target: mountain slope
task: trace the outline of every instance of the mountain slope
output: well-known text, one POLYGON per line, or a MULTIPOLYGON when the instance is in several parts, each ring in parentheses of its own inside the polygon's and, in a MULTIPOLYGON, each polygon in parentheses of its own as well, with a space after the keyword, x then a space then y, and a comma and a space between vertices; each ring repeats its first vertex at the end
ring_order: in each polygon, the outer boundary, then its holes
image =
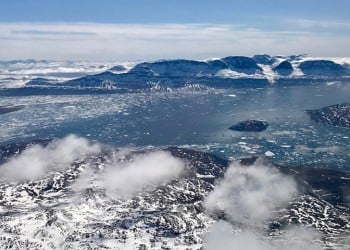
MULTIPOLYGON (((35 180, 20 182, 1 182, 0 197, 0 228, 1 234, 0 241, 3 247, 15 249, 27 248, 46 249, 85 249, 89 248, 120 249, 200 249, 203 245, 203 239, 215 220, 222 219, 231 222, 225 211, 207 211, 204 202, 209 194, 216 188, 217 184, 224 176, 229 166, 228 161, 207 153, 173 147, 164 150, 185 163, 184 171, 179 176, 157 184, 148 185, 126 196, 115 191, 111 192, 102 180, 105 174, 118 163, 127 168, 134 167, 127 162, 138 162, 136 158, 153 154, 147 151, 136 151, 124 152, 106 148, 102 153, 91 155, 75 161, 60 171, 49 172, 45 177, 35 180)), ((300 195, 293 197, 284 207, 276 208, 273 218, 265 222, 262 230, 271 235, 281 232, 291 225, 305 225, 314 227, 322 236, 323 243, 331 249, 340 249, 344 235, 350 226, 349 209, 349 201, 342 191, 350 187, 350 174, 328 170, 304 168, 291 169, 281 166, 270 166, 285 174, 293 177, 299 183, 300 195)), ((252 164, 259 168, 270 164, 256 158, 251 158, 240 161, 242 167, 249 169, 252 164)), ((17 149, 15 145, 7 147, 7 158, 25 150, 26 146, 19 143, 17 149)), ((137 175, 133 175, 126 181, 131 185, 136 182, 137 175)), ((117 174, 112 178, 118 178, 117 174)))

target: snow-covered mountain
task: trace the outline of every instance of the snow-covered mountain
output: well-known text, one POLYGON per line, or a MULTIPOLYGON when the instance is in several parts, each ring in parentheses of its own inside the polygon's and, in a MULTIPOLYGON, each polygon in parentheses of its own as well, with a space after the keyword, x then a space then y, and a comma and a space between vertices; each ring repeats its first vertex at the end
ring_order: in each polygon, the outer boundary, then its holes
MULTIPOLYGON (((21 249, 25 248, 46 249, 200 249, 214 249, 210 238, 219 225, 226 223, 230 228, 239 227, 231 236, 231 240, 253 240, 244 238, 244 232, 254 235, 254 239, 279 249, 284 246, 296 250, 300 245, 308 249, 345 249, 350 220, 349 215, 349 202, 344 188, 349 187, 350 174, 332 170, 305 168, 291 168, 273 165, 262 159, 248 158, 233 163, 210 154, 188 149, 174 148, 167 148, 160 150, 119 150, 104 148, 88 143, 84 139, 71 136, 58 141, 38 141, 27 144, 19 143, 1 147, 2 170, 9 165, 16 174, 2 172, 0 195, 0 241, 3 248, 21 249), (44 163, 45 169, 35 169, 35 175, 28 179, 30 173, 19 173, 18 163, 26 159, 29 150, 30 157, 36 157, 36 166, 44 163), (290 227, 298 227, 302 233, 292 236, 290 227), (66 163, 60 166, 54 164, 57 158, 66 163), (254 199, 250 205, 249 200, 257 195, 260 199, 254 199), (228 201, 230 209, 225 206, 228 201), (310 227, 315 231, 311 234, 310 227)), ((220 240, 225 235, 216 235, 216 240, 220 240)))
POLYGON ((109 70, 113 72, 125 72, 135 64, 126 62, 122 66, 115 62, 98 62, 76 61, 63 61, 41 60, 26 59, 24 60, 0 61, 0 88, 4 88, 23 87, 27 82, 32 80, 37 82, 41 81, 53 84, 84 76, 90 74, 95 74, 109 70), (119 65, 119 70, 115 66, 113 70, 114 65, 119 65))
POLYGON ((120 64, 106 63, 97 64, 82 62, 68 62, 34 61, 30 60, 9 62, 1 62, 1 88, 21 87, 32 88, 73 88, 78 89, 95 88, 114 91, 138 91, 160 89, 169 89, 193 85, 200 85, 208 87, 263 87, 275 84, 288 85, 310 84, 315 82, 346 81, 350 78, 350 61, 346 58, 312 58, 304 55, 294 56, 279 56, 257 55, 253 57, 237 56, 231 56, 219 59, 209 59, 204 61, 186 60, 182 59, 176 60, 164 60, 153 62, 129 63, 120 64))

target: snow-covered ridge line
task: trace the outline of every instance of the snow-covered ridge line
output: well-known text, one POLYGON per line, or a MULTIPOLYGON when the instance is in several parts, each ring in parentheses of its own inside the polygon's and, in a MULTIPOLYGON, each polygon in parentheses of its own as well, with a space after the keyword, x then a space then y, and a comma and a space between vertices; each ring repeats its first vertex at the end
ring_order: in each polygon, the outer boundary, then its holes
POLYGON ((0 88, 6 88, 30 86, 41 86, 61 87, 59 86, 105 88, 106 82, 115 89, 122 88, 149 88, 146 82, 161 82, 166 87, 176 87, 179 83, 186 84, 210 84, 217 86, 216 82, 223 81, 232 86, 232 80, 249 80, 264 81, 268 84, 273 84, 280 80, 307 79, 327 79, 331 80, 346 79, 350 76, 350 58, 327 58, 309 57, 305 55, 279 56, 271 56, 264 54, 251 57, 241 56, 230 56, 218 59, 209 59, 200 61, 184 59, 174 59, 135 63, 136 62, 114 63, 71 62, 39 61, 32 60, 16 61, 0 61, 0 88))
POLYGON ((37 78, 44 78, 55 83, 62 82, 85 76, 87 75, 100 73, 109 70, 116 65, 123 67, 123 71, 117 72, 117 70, 113 70, 114 73, 125 73, 136 64, 133 62, 103 62, 95 61, 97 62, 81 61, 63 61, 43 60, 25 59, 27 60, 22 60, 0 61, 0 88, 9 87, 23 87, 28 82, 37 78))

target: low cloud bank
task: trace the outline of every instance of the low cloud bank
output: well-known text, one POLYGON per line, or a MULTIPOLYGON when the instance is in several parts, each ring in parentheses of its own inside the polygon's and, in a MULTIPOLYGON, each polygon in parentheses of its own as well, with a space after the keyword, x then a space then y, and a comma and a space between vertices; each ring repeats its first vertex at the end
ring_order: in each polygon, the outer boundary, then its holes
POLYGON ((88 155, 98 153, 101 151, 101 147, 97 144, 90 143, 87 139, 78 137, 74 135, 70 135, 62 139, 58 139, 51 142, 47 146, 35 145, 30 147, 22 152, 18 155, 11 158, 0 167, 0 174, 2 178, 13 181, 31 180, 40 178, 52 171, 65 169, 76 160, 88 155))

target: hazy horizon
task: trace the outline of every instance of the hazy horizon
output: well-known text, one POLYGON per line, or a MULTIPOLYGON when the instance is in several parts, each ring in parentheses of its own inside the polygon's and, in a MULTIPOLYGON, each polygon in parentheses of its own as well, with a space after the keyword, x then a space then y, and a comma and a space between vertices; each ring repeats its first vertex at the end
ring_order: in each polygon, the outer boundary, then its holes
POLYGON ((13 1, 3 3, 0 12, 0 60, 9 60, 26 58, 56 60, 123 61, 132 61, 183 58, 188 59, 201 59, 231 55, 239 55, 250 56, 263 53, 274 55, 306 54, 319 57, 342 57, 349 56, 350 32, 350 2, 340 0, 334 1, 280 1, 274 0, 262 2, 251 1, 222 1, 216 2, 200 1, 163 1, 155 0, 145 4, 140 1, 114 1, 106 0, 97 2, 91 1, 36 1, 31 0, 24 2, 13 1))

